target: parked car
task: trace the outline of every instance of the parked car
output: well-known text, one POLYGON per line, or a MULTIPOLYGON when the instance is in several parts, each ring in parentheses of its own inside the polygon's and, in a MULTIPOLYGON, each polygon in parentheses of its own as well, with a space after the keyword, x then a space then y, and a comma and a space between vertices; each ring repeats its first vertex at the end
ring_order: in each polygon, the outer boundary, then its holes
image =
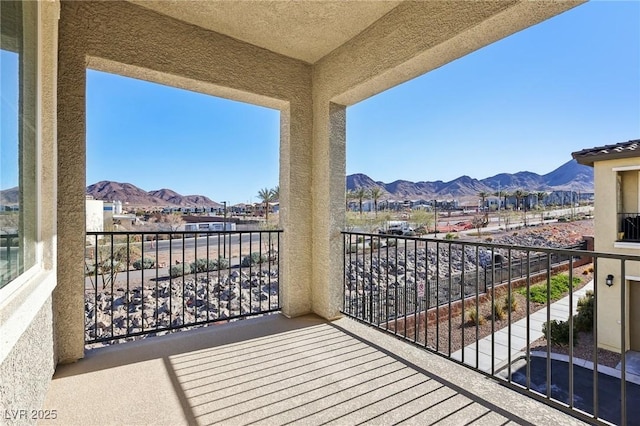
POLYGON ((459 222, 454 225, 456 231, 466 230, 470 230, 474 228, 471 222, 464 222, 459 222))
POLYGON ((394 235, 411 236, 416 235, 414 229, 410 227, 407 221, 387 221, 384 227, 378 231, 381 234, 394 235))

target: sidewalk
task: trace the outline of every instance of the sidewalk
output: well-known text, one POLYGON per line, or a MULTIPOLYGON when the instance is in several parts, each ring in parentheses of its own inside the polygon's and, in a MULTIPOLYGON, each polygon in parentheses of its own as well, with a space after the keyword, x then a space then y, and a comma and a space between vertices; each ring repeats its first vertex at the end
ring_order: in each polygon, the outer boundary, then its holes
MULTIPOLYGON (((488 373, 494 373, 523 355, 527 345, 527 318, 524 318, 482 339, 476 344, 475 342, 451 354, 452 358, 472 367, 488 373), (478 347, 478 362, 476 366, 476 347, 478 347)), ((533 342, 543 336, 542 329, 543 323, 547 321, 547 307, 530 314, 529 343, 533 342)), ((550 316, 551 320, 567 320, 569 316, 569 296, 550 304, 550 316)), ((576 313, 578 300, 585 295, 587 291, 594 289, 592 280, 583 287, 573 293, 573 303, 572 314, 576 313)))

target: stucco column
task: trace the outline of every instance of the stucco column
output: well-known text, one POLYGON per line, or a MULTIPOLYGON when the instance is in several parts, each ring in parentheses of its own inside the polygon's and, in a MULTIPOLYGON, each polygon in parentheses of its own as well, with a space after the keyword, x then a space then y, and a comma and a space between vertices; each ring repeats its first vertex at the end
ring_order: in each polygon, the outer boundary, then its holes
POLYGON ((86 165, 85 116, 86 111, 85 100, 86 73, 82 39, 74 29, 72 19, 68 19, 69 4, 62 2, 59 27, 58 110, 58 151, 57 183, 58 197, 57 204, 58 216, 57 227, 58 239, 61 243, 57 255, 57 286, 53 294, 54 329, 58 362, 72 362, 84 356, 84 281, 85 217, 85 169, 86 165))
MULTIPOLYGON (((280 274, 280 300, 283 314, 290 318, 311 312, 311 300, 312 268, 317 259, 313 257, 312 212, 313 207, 311 169, 312 171, 312 133, 311 96, 302 94, 301 98, 281 109, 280 177, 280 222, 284 232, 281 239, 280 274)), ((310 86, 307 91, 310 95, 310 86)))
POLYGON ((312 190, 313 198, 313 234, 312 239, 313 245, 312 308, 314 313, 328 319, 334 319, 340 316, 340 310, 342 306, 343 264, 343 239, 341 233, 344 225, 345 211, 346 141, 346 107, 326 101, 317 100, 314 104, 314 137, 313 180, 312 190))

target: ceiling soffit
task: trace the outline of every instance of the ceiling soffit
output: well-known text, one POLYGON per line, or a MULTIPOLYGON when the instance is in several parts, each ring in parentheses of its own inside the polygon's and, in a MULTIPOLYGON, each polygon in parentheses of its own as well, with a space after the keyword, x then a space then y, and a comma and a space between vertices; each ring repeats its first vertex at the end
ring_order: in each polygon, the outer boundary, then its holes
POLYGON ((208 1, 174 0, 151 1, 147 0, 130 0, 130 2, 146 8, 200 27, 226 35, 280 54, 310 63, 314 63, 361 32, 398 5, 402 1, 323 1, 208 1))

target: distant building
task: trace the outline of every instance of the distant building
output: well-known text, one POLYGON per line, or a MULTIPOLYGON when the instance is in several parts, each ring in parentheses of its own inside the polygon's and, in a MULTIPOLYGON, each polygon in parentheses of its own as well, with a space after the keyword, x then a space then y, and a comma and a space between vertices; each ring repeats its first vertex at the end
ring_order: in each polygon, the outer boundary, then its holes
POLYGON ((100 200, 94 200, 93 197, 88 196, 85 202, 86 221, 86 232, 103 232, 104 228, 105 218, 104 220, 105 208, 104 201, 100 200))

